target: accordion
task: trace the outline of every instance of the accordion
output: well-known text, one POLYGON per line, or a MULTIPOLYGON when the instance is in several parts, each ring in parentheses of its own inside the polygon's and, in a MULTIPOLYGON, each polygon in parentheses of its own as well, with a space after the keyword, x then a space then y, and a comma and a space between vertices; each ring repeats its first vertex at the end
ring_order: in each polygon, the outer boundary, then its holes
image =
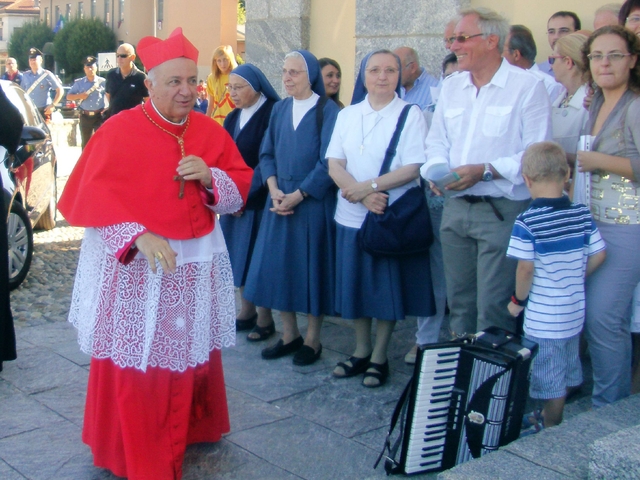
POLYGON ((402 473, 409 474, 441 471, 490 452, 518 438, 527 398, 531 363, 537 352, 538 344, 495 327, 491 327, 465 339, 446 343, 428 345, 419 349, 414 372, 395 409, 384 448, 374 468, 387 451, 385 466, 387 473, 402 473), (400 432, 392 448, 391 437, 399 419, 400 432), (394 459, 401 445, 400 459, 394 459))

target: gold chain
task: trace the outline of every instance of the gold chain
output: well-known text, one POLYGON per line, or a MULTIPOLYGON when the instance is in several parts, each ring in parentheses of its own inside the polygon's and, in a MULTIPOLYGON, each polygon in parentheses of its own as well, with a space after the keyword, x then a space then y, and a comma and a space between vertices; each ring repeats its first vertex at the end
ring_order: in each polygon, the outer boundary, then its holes
POLYGON ((190 118, 188 115, 185 124, 185 128, 179 136, 169 131, 160 125, 152 119, 146 110, 144 103, 142 107, 143 112, 150 122, 163 131, 176 139, 179 145, 181 152, 182 158, 186 157, 184 146, 184 136, 187 130, 189 125, 190 118))

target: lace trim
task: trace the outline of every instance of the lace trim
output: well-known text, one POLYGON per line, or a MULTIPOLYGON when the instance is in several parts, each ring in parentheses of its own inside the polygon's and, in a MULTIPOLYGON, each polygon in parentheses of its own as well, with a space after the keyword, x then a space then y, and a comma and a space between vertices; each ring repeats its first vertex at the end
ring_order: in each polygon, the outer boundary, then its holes
POLYGON ((231 178, 223 171, 217 168, 211 168, 213 185, 217 191, 219 202, 211 209, 221 215, 234 213, 240 210, 244 203, 237 187, 231 178))
POLYGON ((106 246, 114 255, 121 251, 125 246, 131 243, 132 239, 147 231, 145 227, 138 223, 133 222, 129 222, 103 227, 98 227, 97 229, 106 246))
POLYGON ((210 350, 235 345, 235 297, 232 272, 228 252, 215 253, 211 262, 188 263, 177 268, 175 274, 152 274, 146 259, 136 259, 127 265, 120 264, 113 255, 109 254, 107 246, 96 229, 86 229, 82 245, 68 320, 78 329, 78 341, 83 352, 100 359, 110 358, 119 368, 131 367, 146 371, 147 365, 182 372, 208 360, 210 350))

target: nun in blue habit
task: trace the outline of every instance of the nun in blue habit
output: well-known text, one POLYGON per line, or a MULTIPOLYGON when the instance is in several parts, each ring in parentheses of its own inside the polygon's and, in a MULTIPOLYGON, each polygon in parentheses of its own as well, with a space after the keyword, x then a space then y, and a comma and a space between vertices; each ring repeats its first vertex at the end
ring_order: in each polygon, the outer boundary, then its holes
POLYGON ((263 182, 268 186, 270 197, 267 202, 251 262, 244 291, 245 298, 258 306, 280 310, 283 323, 283 336, 276 344, 263 350, 262 358, 271 359, 294 353, 293 364, 305 366, 316 361, 321 355, 320 333, 323 316, 334 313, 335 228, 333 220, 336 202, 336 190, 333 180, 329 177, 325 154, 339 109, 335 102, 327 101, 319 64, 315 56, 303 49, 286 54, 282 73, 283 83, 289 97, 277 103, 273 109, 269 126, 260 151, 260 168, 263 182), (308 329, 304 341, 298 329, 296 312, 308 313, 308 329))
POLYGON ((228 89, 236 108, 227 115, 223 126, 233 138, 244 160, 254 171, 252 183, 244 210, 234 214, 220 216, 220 222, 227 245, 233 272, 235 286, 240 288, 242 306, 236 321, 236 331, 254 329, 247 338, 251 341, 259 341, 267 338, 275 332, 270 309, 259 308, 242 297, 249 266, 268 194, 268 190, 262 181, 259 163, 259 152, 261 143, 268 126, 273 106, 280 98, 261 70, 251 64, 245 64, 236 68, 230 73, 228 89), (267 326, 263 328, 255 325, 259 317, 262 324, 267 326))

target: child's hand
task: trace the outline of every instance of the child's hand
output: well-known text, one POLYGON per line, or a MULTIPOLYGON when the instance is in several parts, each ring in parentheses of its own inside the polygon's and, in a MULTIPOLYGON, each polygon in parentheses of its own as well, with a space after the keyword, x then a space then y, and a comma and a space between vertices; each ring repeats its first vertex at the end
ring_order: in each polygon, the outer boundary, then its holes
POLYGON ((514 302, 509 302, 508 307, 509 312, 513 317, 517 317, 524 309, 524 307, 523 306, 519 306, 513 303, 514 302))

